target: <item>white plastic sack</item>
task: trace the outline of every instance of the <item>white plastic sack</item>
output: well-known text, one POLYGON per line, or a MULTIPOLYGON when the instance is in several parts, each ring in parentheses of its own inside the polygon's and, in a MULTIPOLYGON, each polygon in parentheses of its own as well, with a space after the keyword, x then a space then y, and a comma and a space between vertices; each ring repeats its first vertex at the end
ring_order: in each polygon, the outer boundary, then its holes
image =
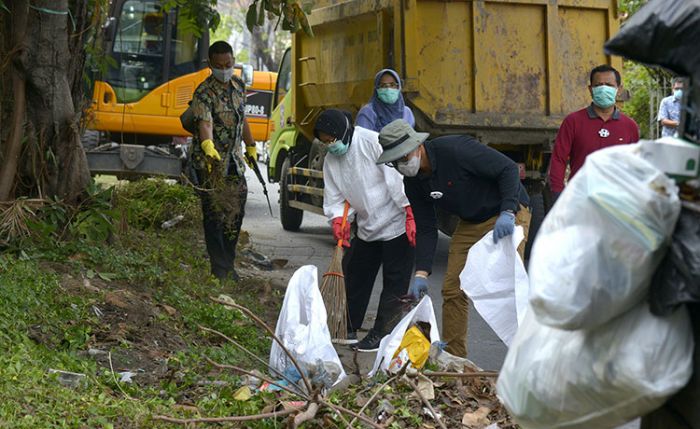
MULTIPOLYGON (((318 285, 317 268, 312 265, 306 265, 298 269, 290 279, 277 323, 275 333, 305 371, 315 366, 319 360, 325 363, 336 364, 341 371, 333 385, 345 377, 345 372, 336 351, 331 342, 331 338, 327 324, 327 314, 318 285)), ((283 373, 294 366, 277 342, 273 341, 269 361, 271 367, 283 373)))
POLYGON ((417 322, 427 322, 431 325, 429 341, 433 344, 440 341, 440 337, 437 322, 434 311, 432 301, 429 296, 425 295, 417 305, 405 316, 401 320, 395 327, 390 334, 382 338, 372 370, 368 374, 371 378, 380 369, 386 372, 400 344, 407 329, 417 322))
POLYGON ((664 255, 680 211, 680 203, 675 182, 640 156, 640 144, 609 147, 589 155, 583 167, 570 182, 543 222, 533 246, 529 269, 530 283, 530 303, 540 323, 564 329, 594 328, 627 311, 646 297, 652 275, 664 255))
POLYGON ((513 234, 494 243, 493 238, 493 231, 488 233, 469 250, 465 266, 460 275, 460 287, 472 301, 477 311, 506 345, 510 345, 519 325, 523 319, 527 304, 529 284, 527 274, 517 249, 524 236, 523 226, 517 226, 513 234))
POLYGON ((687 382, 692 374, 693 339, 689 317, 685 306, 668 318, 659 318, 650 314, 648 303, 643 303, 596 330, 567 331, 549 327, 538 322, 532 311, 528 312, 508 352, 497 382, 497 395, 520 426, 525 429, 560 428, 613 428, 657 408, 671 395, 681 389, 687 382))

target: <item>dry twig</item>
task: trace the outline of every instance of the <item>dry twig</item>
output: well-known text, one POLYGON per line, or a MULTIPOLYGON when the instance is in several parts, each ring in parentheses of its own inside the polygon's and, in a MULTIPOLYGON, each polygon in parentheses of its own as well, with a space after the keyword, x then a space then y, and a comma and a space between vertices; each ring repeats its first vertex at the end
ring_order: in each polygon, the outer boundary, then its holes
MULTIPOLYGON (((381 391, 383 391, 386 386, 392 382, 397 379, 398 376, 393 376, 380 386, 378 390, 374 393, 364 405, 358 412, 359 416, 360 414, 361 416, 364 411, 373 401, 378 395, 381 391)), ((356 422, 357 418, 356 416, 350 423, 350 428, 356 422)))
POLYGON ((191 424, 206 423, 238 422, 245 421, 261 420, 270 418, 283 417, 299 411, 295 409, 290 409, 288 410, 283 410, 275 412, 261 414, 241 416, 218 417, 182 419, 170 417, 169 416, 157 415, 152 418, 155 420, 159 420, 177 424, 187 425, 191 424))
POLYGON ((292 425, 293 428, 296 428, 303 423, 312 419, 316 416, 319 408, 319 404, 315 402, 311 402, 308 406, 306 410, 296 415, 293 420, 292 425))
POLYGON ((312 387, 310 381, 297 361, 291 353, 268 325, 252 312, 245 307, 232 302, 223 301, 217 298, 209 298, 213 301, 229 307, 235 308, 241 311, 256 322, 265 329, 278 344, 289 358, 292 363, 299 373, 308 392, 312 392, 312 387))
POLYGON ((466 372, 462 373, 456 372, 440 372, 426 371, 422 374, 428 377, 440 377, 463 378, 467 378, 490 377, 498 377, 499 372, 495 371, 488 371, 466 372))
POLYGON ((376 429, 384 429, 383 426, 376 423, 365 416, 356 413, 339 405, 332 404, 324 399, 319 398, 319 402, 327 407, 336 411, 341 412, 353 416, 362 421, 368 425, 376 429))
POLYGON ((414 381, 408 378, 406 378, 407 383, 410 385, 422 401, 430 411, 433 417, 442 429, 446 429, 446 427, 430 403, 419 390, 418 387, 414 381))
POLYGON ((130 400, 134 400, 129 394, 124 391, 117 379, 115 374, 111 356, 111 350, 108 354, 108 359, 110 366, 112 376, 114 381, 118 388, 126 398, 130 400))
POLYGON ((298 396, 307 401, 311 401, 310 400, 309 396, 297 391, 295 391, 285 386, 279 384, 275 382, 270 379, 260 375, 246 370, 242 368, 232 365, 218 363, 209 358, 210 357, 205 356, 205 358, 209 363, 218 368, 225 369, 229 369, 248 375, 258 378, 272 385, 276 386, 285 391, 294 395, 298 396))
POLYGON ((296 385, 296 383, 283 374, 283 373, 269 365, 269 363, 265 361, 247 349, 247 348, 231 338, 220 332, 216 330, 212 329, 199 325, 199 328, 206 332, 210 332, 215 334, 225 339, 237 347, 245 353, 250 357, 262 364, 272 372, 276 374, 285 380, 292 385, 296 385))

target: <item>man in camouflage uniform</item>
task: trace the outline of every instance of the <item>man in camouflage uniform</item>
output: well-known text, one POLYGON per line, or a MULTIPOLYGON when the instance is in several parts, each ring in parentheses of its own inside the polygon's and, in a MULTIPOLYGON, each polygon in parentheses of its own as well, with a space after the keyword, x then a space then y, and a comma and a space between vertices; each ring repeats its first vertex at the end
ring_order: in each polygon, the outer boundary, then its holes
POLYGON ((206 247, 209 255, 212 275, 221 280, 228 279, 238 280, 238 276, 233 266, 238 238, 244 215, 244 209, 247 196, 247 186, 244 174, 245 168, 241 145, 241 139, 245 142, 247 154, 257 160, 255 143, 244 115, 246 94, 244 81, 233 75, 234 58, 231 46, 227 42, 219 41, 210 46, 208 54, 212 75, 200 84, 193 95, 192 108, 196 125, 190 158, 193 180, 200 191, 206 247), (223 192, 220 185, 216 183, 217 174, 224 177, 221 181, 240 198, 227 198, 223 205, 213 192, 223 192))

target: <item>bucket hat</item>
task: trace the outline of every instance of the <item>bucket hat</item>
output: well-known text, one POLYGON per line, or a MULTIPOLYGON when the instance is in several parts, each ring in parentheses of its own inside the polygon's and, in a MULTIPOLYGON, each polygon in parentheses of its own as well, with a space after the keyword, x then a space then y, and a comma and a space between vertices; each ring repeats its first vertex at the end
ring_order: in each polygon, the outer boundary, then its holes
POLYGON ((397 119, 382 128, 379 134, 379 142, 383 149, 382 155, 377 159, 376 164, 382 164, 398 160, 414 150, 424 142, 429 137, 429 133, 416 132, 407 122, 402 119, 397 119))

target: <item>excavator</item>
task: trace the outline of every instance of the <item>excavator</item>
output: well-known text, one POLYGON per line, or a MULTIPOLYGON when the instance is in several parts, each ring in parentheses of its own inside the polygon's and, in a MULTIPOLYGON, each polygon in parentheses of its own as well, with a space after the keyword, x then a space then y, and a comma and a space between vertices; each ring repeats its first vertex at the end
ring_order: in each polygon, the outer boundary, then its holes
MULTIPOLYGON (((180 176, 187 149, 187 139, 191 134, 182 128, 179 117, 187 108, 195 89, 211 73, 207 65, 209 34, 205 31, 199 38, 191 30, 191 25, 176 8, 166 11, 159 0, 115 0, 111 2, 109 17, 104 27, 104 51, 109 58, 107 71, 94 79, 91 107, 88 116, 86 136, 83 140, 91 174, 107 174, 125 178, 157 175, 176 178, 180 176)), ((277 76, 275 72, 255 71, 249 64, 237 64, 234 72, 246 82, 247 94, 246 114, 254 139, 262 145, 266 142, 270 133, 270 107, 277 76)))

